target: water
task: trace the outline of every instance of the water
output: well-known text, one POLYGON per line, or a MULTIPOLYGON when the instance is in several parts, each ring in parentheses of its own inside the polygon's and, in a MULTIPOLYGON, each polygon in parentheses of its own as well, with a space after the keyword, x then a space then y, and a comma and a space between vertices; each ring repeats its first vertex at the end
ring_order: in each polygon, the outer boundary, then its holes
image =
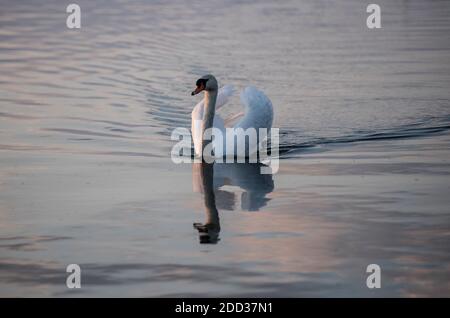
MULTIPOLYGON (((70 30, 65 27, 65 5, 57 1, 0 1, 0 190, 0 294, 27 296, 117 295, 136 296, 188 295, 309 296, 449 296, 448 277, 450 255, 447 246, 450 224, 448 206, 448 130, 450 126, 450 4, 446 1, 382 1, 382 30, 369 30, 366 26, 366 4, 356 1, 208 1, 78 1, 82 11, 82 29, 70 30), (175 127, 190 127, 190 112, 199 99, 189 96, 196 80, 205 73, 214 73, 220 85, 234 84, 238 89, 250 84, 262 89, 272 100, 275 114, 274 127, 280 127, 282 158, 278 175, 262 177, 253 166, 216 167, 213 180, 201 179, 194 165, 174 165, 169 156, 173 143, 169 135, 175 127), (205 208, 199 186, 204 181, 213 188, 221 225, 216 245, 199 244, 199 236, 191 223, 205 221, 205 208), (385 272, 382 290, 374 292, 365 287, 365 265, 379 262, 385 272), (65 265, 72 263, 82 265, 84 288, 75 291, 65 288, 65 265)), ((240 109, 238 95, 223 112, 224 116, 240 109)))

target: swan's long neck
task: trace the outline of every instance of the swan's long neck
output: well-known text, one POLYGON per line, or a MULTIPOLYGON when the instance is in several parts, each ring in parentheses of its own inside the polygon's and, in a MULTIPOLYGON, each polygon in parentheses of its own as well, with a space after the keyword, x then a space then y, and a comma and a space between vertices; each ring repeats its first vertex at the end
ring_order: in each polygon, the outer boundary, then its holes
POLYGON ((213 123, 215 114, 215 109, 217 97, 217 91, 205 91, 204 98, 204 109, 202 127, 202 154, 205 147, 210 141, 211 140, 204 140, 204 134, 206 130, 213 127, 213 123))

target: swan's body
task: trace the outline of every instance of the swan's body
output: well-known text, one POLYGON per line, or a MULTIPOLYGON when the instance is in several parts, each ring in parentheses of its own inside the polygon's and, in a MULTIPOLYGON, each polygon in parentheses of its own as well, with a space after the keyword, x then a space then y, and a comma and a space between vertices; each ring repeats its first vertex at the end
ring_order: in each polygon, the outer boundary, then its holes
MULTIPOLYGON (((226 104, 235 91, 231 85, 225 86, 219 90, 217 88, 217 83, 215 79, 212 75, 207 75, 198 81, 204 79, 206 83, 203 88, 199 87, 192 94, 205 90, 204 99, 195 106, 192 112, 192 123, 191 128, 194 145, 195 154, 201 157, 204 145, 202 137, 205 130, 213 127, 218 129, 222 132, 223 140, 219 141, 215 139, 213 141, 214 157, 223 157, 231 154, 226 154, 226 128, 241 128, 245 130, 249 128, 254 128, 258 131, 259 128, 265 128, 270 131, 273 120, 273 109, 272 104, 268 97, 261 91, 251 86, 245 88, 241 93, 240 98, 244 111, 231 116, 225 121, 215 111, 219 109, 226 104), (229 123, 238 120, 233 126, 228 126, 229 123), (207 86, 210 81, 210 87, 207 86)), ((250 143, 246 142, 244 152, 242 153, 235 153, 237 149, 235 148, 233 154, 239 157, 246 157, 257 149, 248 148, 250 143)))

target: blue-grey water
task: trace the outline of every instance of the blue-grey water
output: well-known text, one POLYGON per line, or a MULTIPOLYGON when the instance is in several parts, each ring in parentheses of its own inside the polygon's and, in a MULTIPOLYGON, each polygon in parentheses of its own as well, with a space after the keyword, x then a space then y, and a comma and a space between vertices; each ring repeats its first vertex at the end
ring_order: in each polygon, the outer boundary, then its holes
MULTIPOLYGON (((133 1, 127 0, 77 1, 81 8, 81 29, 66 28, 66 3, 59 1, 0 1, 0 296, 267 296, 450 296, 450 252, 449 167, 450 89, 450 1, 380 1, 382 29, 367 29, 366 3, 359 1, 133 1), (190 113, 200 97, 189 96, 196 80, 207 72, 215 75, 220 85, 233 84, 239 89, 251 84, 263 90, 274 104, 274 127, 280 128, 282 157, 278 174, 263 177, 254 165, 216 166, 213 179, 208 183, 194 164, 175 165, 170 158, 172 130, 177 127, 190 127, 190 113), (191 223, 205 221, 204 187, 207 183, 213 188, 221 225, 216 244, 200 244, 199 235, 191 223), (78 263, 82 269, 82 289, 70 290, 65 286, 67 264, 78 263), (366 265, 375 263, 382 267, 382 289, 371 290, 366 287, 366 265)), ((223 116, 240 109, 238 93, 222 112, 223 116)))

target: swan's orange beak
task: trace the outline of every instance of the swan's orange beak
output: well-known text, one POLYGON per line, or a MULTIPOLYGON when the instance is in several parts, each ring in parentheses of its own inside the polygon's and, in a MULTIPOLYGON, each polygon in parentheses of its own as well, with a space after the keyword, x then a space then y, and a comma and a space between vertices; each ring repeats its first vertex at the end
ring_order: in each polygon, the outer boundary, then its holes
POLYGON ((192 90, 191 96, 193 96, 199 93, 205 89, 205 87, 204 83, 200 83, 199 86, 198 84, 196 88, 193 92, 192 90))

